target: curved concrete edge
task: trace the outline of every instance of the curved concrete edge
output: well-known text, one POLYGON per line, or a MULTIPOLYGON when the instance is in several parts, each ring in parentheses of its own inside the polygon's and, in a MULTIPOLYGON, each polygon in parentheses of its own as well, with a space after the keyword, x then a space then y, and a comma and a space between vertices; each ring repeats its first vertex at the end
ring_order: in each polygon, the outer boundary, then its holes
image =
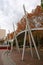
MULTIPOLYGON (((42 30, 43 30, 43 28, 32 28, 31 31, 42 30)), ((16 37, 25 32, 25 31, 29 31, 28 30, 24 30, 22 31, 16 35, 16 37)))

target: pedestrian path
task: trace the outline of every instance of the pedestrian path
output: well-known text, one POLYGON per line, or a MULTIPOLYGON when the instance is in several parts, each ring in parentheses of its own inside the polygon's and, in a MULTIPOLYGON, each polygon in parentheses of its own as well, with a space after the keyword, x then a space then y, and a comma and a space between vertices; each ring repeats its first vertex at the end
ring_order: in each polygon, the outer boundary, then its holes
POLYGON ((11 58, 9 54, 8 56, 6 52, 6 55, 4 51, 2 54, 2 57, 3 65, 16 65, 11 58))

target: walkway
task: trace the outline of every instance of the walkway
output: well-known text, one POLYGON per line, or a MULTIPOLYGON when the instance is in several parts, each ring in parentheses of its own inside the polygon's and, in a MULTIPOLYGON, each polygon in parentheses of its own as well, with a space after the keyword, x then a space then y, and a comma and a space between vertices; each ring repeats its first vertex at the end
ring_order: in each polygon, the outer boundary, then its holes
POLYGON ((8 53, 5 54, 6 51, 5 50, 2 54, 2 57, 3 65, 16 65, 10 57, 11 56, 6 54, 8 53))
MULTIPOLYGON (((40 53, 41 60, 38 60, 36 54, 35 50, 33 48, 33 53, 34 57, 32 58, 30 53, 30 49, 28 48, 25 49, 25 54, 24 61, 21 60, 21 56, 20 55, 14 47, 14 50, 11 54, 12 61, 13 60, 16 64, 17 65, 43 65, 43 51, 39 51, 39 55, 40 53)), ((22 47, 20 50, 21 54, 22 52, 22 47)))

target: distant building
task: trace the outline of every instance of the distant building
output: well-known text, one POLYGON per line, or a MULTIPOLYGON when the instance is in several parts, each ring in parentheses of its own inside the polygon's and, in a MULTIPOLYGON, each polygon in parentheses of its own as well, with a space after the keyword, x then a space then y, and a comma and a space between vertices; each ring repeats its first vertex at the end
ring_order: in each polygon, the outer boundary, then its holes
POLYGON ((6 30, 4 29, 0 29, 0 42, 2 39, 3 41, 6 35, 6 30))

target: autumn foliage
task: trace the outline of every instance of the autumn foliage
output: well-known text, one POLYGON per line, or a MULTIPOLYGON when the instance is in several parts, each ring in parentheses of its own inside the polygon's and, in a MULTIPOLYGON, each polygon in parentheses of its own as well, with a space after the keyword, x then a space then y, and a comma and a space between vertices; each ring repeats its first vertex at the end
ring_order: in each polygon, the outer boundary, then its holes
MULTIPOLYGON (((40 27, 43 27, 43 10, 41 6, 37 6, 35 10, 32 10, 32 13, 28 13, 27 16, 27 17, 29 20, 30 26, 31 28, 35 28, 35 26, 33 22, 33 19, 36 18, 37 19, 37 23, 38 21, 42 26, 40 27)), ((22 31, 25 30, 26 26, 26 22, 25 15, 24 15, 21 20, 17 23, 17 30, 15 31, 16 33, 17 34, 22 31)), ((12 39, 14 34, 13 32, 11 33, 9 38, 12 39)))
MULTIPOLYGON (((30 27, 33 28, 35 27, 33 23, 33 19, 36 17, 41 17, 42 15, 42 19, 43 17, 43 10, 41 6, 37 6, 35 10, 33 11, 31 12, 33 13, 29 13, 27 14, 27 18, 28 18, 30 23, 30 27)), ((24 16, 17 24, 18 27, 16 31, 19 32, 23 30, 25 30, 26 24, 25 14, 24 16)), ((42 23, 43 21, 43 19, 42 20, 38 19, 38 22, 42 23)))

